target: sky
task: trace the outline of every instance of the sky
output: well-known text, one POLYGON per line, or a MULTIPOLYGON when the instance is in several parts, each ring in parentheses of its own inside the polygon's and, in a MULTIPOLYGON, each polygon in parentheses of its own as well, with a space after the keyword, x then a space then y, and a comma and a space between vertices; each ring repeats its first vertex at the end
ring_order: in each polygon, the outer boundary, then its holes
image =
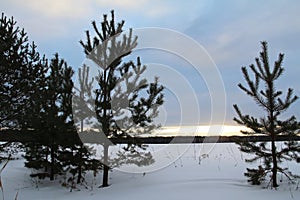
MULTIPOLYGON (((238 83, 245 83, 240 68, 252 64, 261 50, 260 41, 268 41, 270 62, 274 62, 280 52, 285 54, 284 64, 285 72, 278 82, 276 88, 286 91, 289 87, 293 88, 296 95, 300 96, 300 81, 298 77, 300 73, 300 22, 299 17, 300 1, 294 0, 267 0, 263 1, 253 0, 228 0, 224 1, 204 0, 191 0, 187 1, 173 0, 142 0, 138 1, 130 0, 49 0, 0 0, 1 10, 8 16, 13 16, 20 26, 26 30, 31 41, 35 41, 40 52, 50 58, 57 52, 76 70, 81 66, 85 59, 84 52, 78 41, 85 40, 85 30, 92 30, 91 22, 95 20, 100 23, 103 14, 109 14, 113 8, 117 21, 125 20, 125 30, 130 29, 159 28, 178 34, 182 37, 198 44, 209 63, 205 67, 200 69, 192 64, 188 58, 198 59, 199 55, 194 55, 195 50, 186 48, 176 39, 172 40, 172 48, 180 48, 186 50, 180 55, 173 52, 159 49, 144 49, 134 52, 132 56, 141 56, 143 63, 147 65, 151 72, 158 75, 162 84, 167 84, 166 91, 166 101, 158 121, 165 125, 192 124, 222 124, 237 125, 232 119, 235 115, 232 104, 238 104, 243 112, 259 117, 264 115, 261 109, 245 94, 237 87, 238 83)), ((283 117, 293 114, 300 118, 300 99, 290 109, 283 117)), ((163 41, 171 35, 166 34, 160 38, 152 36, 151 41, 159 40, 163 41)))

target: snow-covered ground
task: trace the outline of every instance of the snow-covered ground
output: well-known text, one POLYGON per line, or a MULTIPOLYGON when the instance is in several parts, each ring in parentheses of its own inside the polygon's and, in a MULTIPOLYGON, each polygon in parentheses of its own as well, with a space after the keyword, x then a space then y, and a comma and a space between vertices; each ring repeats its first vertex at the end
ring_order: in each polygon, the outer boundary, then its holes
MULTIPOLYGON (((89 200, 97 200, 101 199, 110 200, 132 200, 139 199, 146 200, 161 199, 165 200, 170 199, 174 200, 181 199, 193 200, 194 199, 216 200, 218 199, 227 200, 237 199, 250 200, 270 199, 275 200, 300 199, 300 185, 291 185, 284 180, 281 183, 279 190, 265 189, 260 186, 253 186, 249 184, 243 174, 249 165, 244 162, 245 155, 240 153, 235 144, 216 144, 212 149, 212 145, 190 145, 185 153, 181 152, 182 146, 172 146, 172 151, 177 149, 177 152, 170 152, 171 150, 160 146, 160 157, 166 155, 164 159, 170 161, 166 168, 163 164, 159 169, 159 162, 165 163, 157 157, 156 168, 145 168, 146 173, 128 173, 136 169, 128 167, 121 170, 115 169, 110 174, 110 182, 111 186, 106 188, 98 188, 101 183, 101 174, 93 180, 92 175, 87 175, 87 188, 79 185, 80 191, 75 190, 71 191, 63 187, 58 182, 51 182, 47 180, 40 181, 29 177, 31 170, 24 168, 24 159, 10 161, 2 174, 2 181, 6 200, 12 200, 18 191, 18 200, 27 199, 53 199, 57 200, 64 199, 80 200, 84 199, 89 200), (182 155, 178 158, 174 154, 182 155)), ((296 173, 300 174, 299 164, 289 164, 289 167, 296 173)), ((153 151, 157 150, 159 146, 152 146, 153 151)))

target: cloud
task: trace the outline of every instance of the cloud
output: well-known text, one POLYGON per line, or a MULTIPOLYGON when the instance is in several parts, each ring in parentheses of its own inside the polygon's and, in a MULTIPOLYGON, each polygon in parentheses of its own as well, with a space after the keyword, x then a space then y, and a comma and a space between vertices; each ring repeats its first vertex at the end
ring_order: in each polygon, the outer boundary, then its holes
MULTIPOLYGON (((254 1, 238 1, 230 0, 226 1, 198 0, 183 1, 179 0, 168 0, 164 1, 156 0, 75 0, 8 0, 10 1, 0 0, 2 10, 9 16, 14 16, 20 27, 24 27, 31 39, 37 42, 38 47, 51 56, 56 50, 74 66, 80 65, 81 57, 84 57, 78 41, 85 38, 84 30, 93 30, 90 22, 94 20, 101 21, 103 13, 109 14, 110 10, 115 9, 116 21, 126 19, 125 30, 129 28, 154 27, 160 27, 174 29, 178 31, 182 31, 193 38, 205 48, 216 63, 224 77, 225 85, 228 93, 229 115, 233 115, 231 103, 245 102, 235 84, 243 81, 240 66, 252 63, 260 50, 259 40, 268 40, 272 62, 279 52, 287 53, 284 64, 289 67, 294 65, 294 69, 287 69, 284 75, 290 80, 283 79, 288 86, 298 83, 299 66, 300 44, 300 27, 299 14, 300 2, 294 1, 283 2, 285 1, 267 0, 262 2, 254 1)), ((182 63, 177 63, 186 73, 194 87, 199 86, 199 81, 193 79, 188 70, 188 65, 181 66, 182 63)), ((189 52, 189 56, 199 58, 199 54, 192 54, 195 52, 189 52)), ((175 47, 179 43, 175 41, 171 47, 175 47)), ((156 59, 152 56, 150 62, 156 59)), ((250 110, 253 106, 246 106, 250 110)))
MULTIPOLYGON (((299 88, 299 76, 300 71, 298 67, 300 62, 299 57, 300 52, 299 48, 300 44, 300 25, 299 16, 300 2, 292 1, 286 2, 273 0, 261 2, 249 1, 244 1, 240 4, 235 1, 226 1, 226 3, 215 2, 199 11, 198 15, 184 32, 192 37, 205 47, 216 63, 221 72, 226 87, 226 91, 228 99, 227 118, 230 121, 236 114, 232 108, 232 103, 238 103, 245 112, 261 115, 261 111, 256 109, 255 104, 236 87, 238 83, 245 83, 239 67, 246 66, 254 62, 254 58, 257 57, 261 49, 260 41, 265 40, 269 42, 269 52, 270 62, 273 63, 277 58, 279 52, 285 53, 284 66, 286 70, 278 83, 278 88, 282 88, 285 92, 288 87, 299 88)), ((299 113, 298 101, 290 112, 299 113)), ((294 92, 299 96, 299 90, 294 92)))
POLYGON ((146 0, 141 0, 137 1, 133 0, 100 0, 96 0, 97 4, 101 6, 115 8, 119 8, 129 10, 134 10, 143 8, 150 2, 146 0))
POLYGON ((152 18, 156 18, 164 16, 166 16, 175 12, 176 8, 176 4, 175 4, 171 1, 149 0, 141 0, 137 1, 133 0, 113 0, 115 1, 107 0, 98 0, 95 2, 97 2, 99 6, 104 6, 108 8, 122 10, 120 11, 125 11, 129 12, 133 11, 137 12, 140 16, 144 16, 152 18))
POLYGON ((292 47, 295 51, 298 47, 299 41, 298 37, 300 34, 300 21, 295 19, 298 19, 300 4, 295 2, 287 4, 287 3, 279 1, 265 1, 264 3, 252 2, 245 2, 242 4, 236 4, 231 1, 225 5, 218 3, 211 7, 209 12, 203 13, 198 16, 186 31, 186 33, 197 39, 201 43, 205 46, 214 59, 219 65, 243 61, 250 55, 253 59, 253 55, 257 56, 257 49, 259 49, 259 42, 263 40, 269 41, 273 47, 276 46, 278 50, 279 46, 285 50, 292 47))
POLYGON ((146 27, 148 22, 155 22, 158 26, 161 22, 157 20, 175 13, 178 8, 172 1, 168 2, 144 0, 135 1, 133 0, 75 0, 45 0, 41 1, 31 0, 11 0, 9 1, 2 2, 2 8, 7 14, 15 17, 20 25, 26 29, 34 38, 38 38, 40 40, 49 40, 61 37, 66 37, 76 31, 80 31, 84 27, 89 27, 89 23, 93 20, 101 18, 103 13, 109 13, 111 9, 116 9, 116 18, 128 19, 129 25, 137 21, 141 21, 146 27))
POLYGON ((85 2, 87 1, 79 0, 75 1, 71 0, 44 0, 40 1, 32 0, 25 0, 21 1, 15 0, 11 0, 10 3, 21 10, 25 10, 35 15, 40 17, 53 18, 59 19, 64 18, 69 18, 73 19, 82 18, 82 16, 86 16, 91 10, 91 7, 85 2))
POLYGON ((72 28, 78 26, 83 19, 88 17, 93 14, 92 7, 83 0, 71 1, 73 0, 42 0, 44 1, 26 0, 21 1, 15 0, 10 0, 3 3, 2 7, 6 14, 10 16, 14 16, 18 22, 18 26, 24 27, 27 32, 34 38, 34 40, 46 41, 46 40, 50 41, 61 37, 65 37, 73 33, 72 28))

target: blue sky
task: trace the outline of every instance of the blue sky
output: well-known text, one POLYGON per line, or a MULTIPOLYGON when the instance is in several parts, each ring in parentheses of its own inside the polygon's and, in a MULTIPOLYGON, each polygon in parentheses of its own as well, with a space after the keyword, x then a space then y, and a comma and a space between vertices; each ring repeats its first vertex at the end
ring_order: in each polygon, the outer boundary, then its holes
MULTIPOLYGON (((272 0, 258 1, 229 0, 223 1, 203 0, 179 1, 142 0, 138 1, 130 0, 118 0, 114 1, 104 0, 27 0, 20 1, 15 0, 0 0, 1 10, 8 16, 14 16, 20 26, 25 28, 29 35, 30 39, 35 41, 40 51, 50 57, 57 51, 74 69, 80 66, 85 57, 79 42, 85 36, 84 31, 88 29, 92 31, 91 20, 101 21, 103 13, 108 13, 114 8, 117 20, 126 20, 125 29, 131 28, 158 27, 172 29, 187 35, 204 47, 216 65, 224 84, 226 95, 226 103, 225 124, 236 124, 231 120, 235 115, 231 104, 238 103, 245 113, 261 115, 262 113, 252 101, 236 86, 240 82, 245 83, 240 70, 240 66, 247 66, 252 63, 261 49, 260 41, 264 40, 268 41, 270 58, 272 64, 280 52, 285 53, 284 65, 285 73, 279 81, 277 88, 285 91, 289 87, 294 88, 296 94, 300 97, 300 82, 299 78, 300 70, 300 22, 299 17, 300 1, 292 0, 286 1, 272 0)), ((214 123, 222 123, 219 119, 211 119, 211 95, 203 78, 196 77, 192 67, 185 61, 173 55, 166 55, 162 52, 146 52, 141 52, 142 62, 147 63, 159 63, 173 68, 185 78, 191 86, 197 97, 201 117, 199 122, 203 124, 214 123)), ((171 87, 166 93, 168 98, 164 109, 166 124, 175 124, 179 122, 182 114, 182 109, 187 109, 191 114, 194 108, 184 104, 180 110, 180 99, 176 99, 171 87)), ((293 105, 289 114, 295 114, 299 119, 300 115, 300 100, 293 105)), ((185 91, 181 91, 179 96, 184 96, 188 99, 190 94, 185 91)), ((181 87, 176 85, 172 87, 181 87)))

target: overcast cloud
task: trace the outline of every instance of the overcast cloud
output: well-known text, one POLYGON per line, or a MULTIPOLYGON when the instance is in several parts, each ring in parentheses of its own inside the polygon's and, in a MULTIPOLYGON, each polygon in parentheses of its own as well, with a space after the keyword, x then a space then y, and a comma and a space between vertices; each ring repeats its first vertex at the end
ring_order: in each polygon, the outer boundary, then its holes
MULTIPOLYGON (((91 20, 101 21, 103 13, 109 14, 110 10, 115 10, 117 20, 126 20, 125 28, 161 27, 176 30, 192 38, 205 48, 215 63, 223 79, 226 92, 226 124, 233 124, 232 119, 235 114, 231 104, 238 103, 243 111, 255 114, 261 113, 256 109, 256 105, 244 94, 237 88, 237 84, 244 81, 239 67, 253 63, 260 50, 260 41, 264 40, 268 41, 271 64, 280 52, 285 53, 284 65, 286 70, 280 81, 278 88, 285 90, 289 87, 294 88, 296 94, 300 97, 300 22, 299 18, 300 2, 295 0, 283 1, 278 0, 252 1, 233 0, 221 1, 204 0, 196 1, 179 1, 141 0, 137 1, 131 0, 88 0, 22 0, 0 0, 1 9, 7 16, 14 16, 20 26, 25 28, 29 35, 30 39, 36 42, 40 51, 50 57, 57 51, 75 69, 80 67, 85 57, 78 41, 85 38, 84 31, 91 28, 91 20)), ((192 86, 198 98, 202 124, 209 123, 211 116, 210 94, 203 78, 195 77, 192 68, 189 63, 179 62, 175 59, 165 59, 173 56, 160 56, 159 52, 154 53, 141 52, 142 60, 146 63, 157 63, 173 67, 187 79, 192 86)), ((300 118, 300 100, 291 107, 293 113, 300 118)), ((176 114, 169 104, 167 111, 175 120, 170 119, 167 121, 176 122, 176 114)), ((183 90, 181 95, 187 95, 183 90)), ((178 113, 180 116, 180 109, 176 109, 178 113)), ((220 123, 218 120, 211 123, 220 123)), ((174 40, 174 46, 178 45, 174 40)))

